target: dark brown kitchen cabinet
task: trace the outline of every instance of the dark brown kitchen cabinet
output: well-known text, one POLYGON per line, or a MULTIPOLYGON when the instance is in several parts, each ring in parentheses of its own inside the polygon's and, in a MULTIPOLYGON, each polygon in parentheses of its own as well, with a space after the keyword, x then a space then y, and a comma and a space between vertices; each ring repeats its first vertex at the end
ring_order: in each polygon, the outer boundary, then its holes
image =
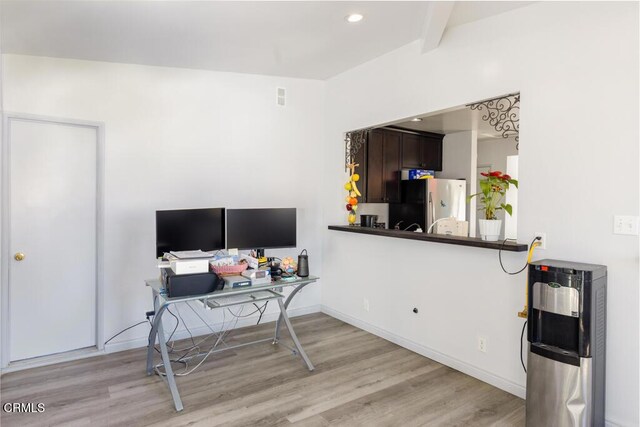
POLYGON ((425 135, 406 133, 402 133, 402 168, 407 169, 422 169, 442 171, 442 144, 443 136, 435 134, 433 135, 425 135))
POLYGON ((402 143, 402 134, 398 132, 381 129, 373 129, 369 134, 367 154, 367 193, 366 202, 371 203, 393 203, 400 202, 400 178, 402 143))

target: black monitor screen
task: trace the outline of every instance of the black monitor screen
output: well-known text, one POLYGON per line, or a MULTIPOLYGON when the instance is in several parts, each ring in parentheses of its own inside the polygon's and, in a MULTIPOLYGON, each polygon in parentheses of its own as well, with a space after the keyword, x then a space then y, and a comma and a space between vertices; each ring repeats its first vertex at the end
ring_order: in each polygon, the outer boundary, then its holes
POLYGON ((296 247, 296 208, 278 208, 276 209, 227 209, 227 248, 248 249, 279 248, 296 247))
POLYGON ((209 251, 225 248, 225 208, 208 208, 206 209, 164 210, 156 211, 156 256, 160 257, 165 252, 175 251, 198 250, 209 251))

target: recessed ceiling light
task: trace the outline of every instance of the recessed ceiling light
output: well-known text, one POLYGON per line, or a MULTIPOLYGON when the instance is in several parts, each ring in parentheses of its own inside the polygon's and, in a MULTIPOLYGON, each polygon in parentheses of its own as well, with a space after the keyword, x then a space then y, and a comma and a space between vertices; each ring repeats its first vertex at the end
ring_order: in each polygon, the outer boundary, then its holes
POLYGON ((351 14, 347 16, 346 19, 349 23, 356 23, 362 20, 363 19, 363 15, 359 14, 351 14))
POLYGON ((410 121, 415 122, 420 122, 424 119, 420 118, 414 118, 410 121))

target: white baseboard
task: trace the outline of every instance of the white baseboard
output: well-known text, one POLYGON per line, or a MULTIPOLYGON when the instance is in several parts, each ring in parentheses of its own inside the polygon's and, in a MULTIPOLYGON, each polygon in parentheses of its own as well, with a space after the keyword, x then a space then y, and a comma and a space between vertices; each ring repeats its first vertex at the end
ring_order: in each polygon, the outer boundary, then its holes
POLYGON ((421 355, 457 370, 503 390, 524 399, 526 394, 526 388, 509 380, 440 352, 417 343, 351 316, 337 311, 322 304, 322 312, 387 340, 421 355))
POLYGON ((65 362, 73 361, 105 354, 103 350, 99 350, 95 347, 89 347, 87 348, 79 349, 61 353, 28 359, 18 361, 10 363, 9 365, 0 369, 0 373, 2 374, 50 365, 65 362))
MULTIPOLYGON (((350 324, 360 329, 364 330, 433 360, 457 370, 512 394, 524 399, 526 395, 526 387, 522 386, 511 381, 452 357, 404 338, 395 334, 356 318, 345 314, 323 305, 322 304, 321 309, 323 313, 350 324)), ((630 426, 633 424, 605 419, 605 427, 623 427, 630 426)))
MULTIPOLYGON (((112 353, 147 346, 148 340, 147 336, 130 340, 113 342, 105 346, 105 353, 112 353)), ((289 317, 295 317, 320 312, 322 307, 319 304, 310 306, 287 310, 289 317)), ((245 318, 240 318, 234 328, 235 329, 255 325, 258 317, 257 315, 245 318)), ((210 329, 203 325, 195 328, 189 328, 194 337, 198 336, 207 335, 211 333, 210 329)), ((266 323, 276 321, 280 313, 278 310, 277 312, 267 313, 263 316, 261 323, 266 323)), ((173 335, 176 340, 185 339, 190 337, 189 333, 184 329, 180 329, 173 335)), ((217 331, 221 329, 223 323, 211 324, 211 328, 217 331)))
MULTIPOLYGON (((131 340, 110 343, 105 346, 104 350, 90 349, 84 349, 12 363, 8 366, 0 370, 1 374, 37 367, 44 366, 112 353, 137 348, 146 347, 149 339, 145 336, 131 340)), ((320 312, 322 307, 319 304, 310 306, 287 310, 289 317, 295 317, 320 312)), ((235 329, 255 325, 258 315, 245 318, 240 318, 234 328, 235 329)), ((210 332, 209 327, 203 326, 190 329, 194 337, 209 334, 210 332)), ((261 323, 275 322, 280 314, 278 311, 271 313, 265 313, 261 323)), ((184 339, 189 337, 188 331, 183 330, 177 330, 174 336, 177 339, 184 339)), ((215 330, 220 330, 222 323, 209 325, 215 330)))

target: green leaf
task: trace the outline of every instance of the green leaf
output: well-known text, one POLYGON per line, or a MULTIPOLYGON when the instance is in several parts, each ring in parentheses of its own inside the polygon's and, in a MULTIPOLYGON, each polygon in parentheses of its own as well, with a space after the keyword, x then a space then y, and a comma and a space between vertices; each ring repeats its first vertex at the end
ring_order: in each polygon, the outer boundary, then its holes
POLYGON ((486 180, 482 180, 481 182, 480 180, 480 186, 482 193, 486 196, 488 196, 490 192, 491 188, 491 184, 487 181, 486 180))
POLYGON ((518 181, 515 179, 511 179, 507 181, 509 181, 509 183, 513 184, 517 189, 518 187, 518 181))
POLYGON ((502 204, 501 206, 511 217, 512 213, 512 206, 509 204, 502 204))

